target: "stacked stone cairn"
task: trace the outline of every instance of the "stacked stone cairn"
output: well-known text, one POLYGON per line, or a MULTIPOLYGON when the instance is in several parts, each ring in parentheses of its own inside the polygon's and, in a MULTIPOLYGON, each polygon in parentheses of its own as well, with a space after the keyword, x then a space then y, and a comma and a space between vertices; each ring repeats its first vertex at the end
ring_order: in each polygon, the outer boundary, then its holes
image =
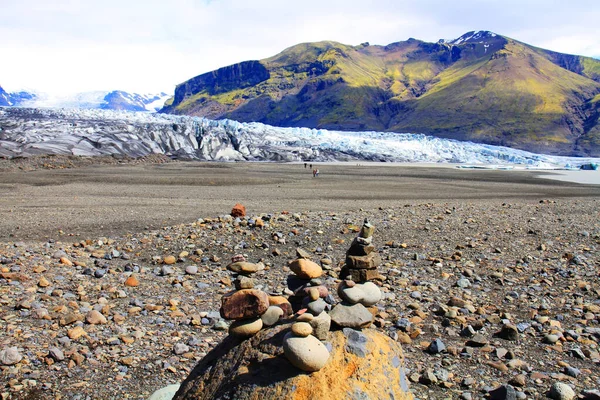
POLYGON ((234 256, 227 268, 238 275, 234 282, 237 290, 224 295, 222 299, 221 316, 226 319, 234 320, 229 329, 229 334, 241 337, 250 337, 256 334, 265 326, 271 326, 295 312, 293 323, 283 339, 283 353, 292 365, 304 371, 311 372, 319 371, 327 363, 330 354, 326 344, 332 323, 343 329, 349 341, 365 342, 368 338, 359 331, 371 325, 377 312, 376 303, 381 300, 382 294, 378 286, 370 280, 380 277, 377 269, 381 260, 372 243, 374 228, 366 218, 359 234, 353 241, 346 255, 346 260, 341 276, 345 278, 338 286, 338 294, 343 301, 331 309, 335 301, 319 278, 324 274, 321 266, 310 260, 310 254, 299 247, 296 251, 297 258, 287 264, 293 275, 288 277, 288 287, 293 294, 289 300, 281 296, 270 296, 265 292, 255 289, 253 281, 250 275, 263 269, 262 263, 255 264, 247 262, 242 255, 234 256))
POLYGON ((305 250, 297 249, 297 258, 287 265, 294 274, 288 278, 288 286, 294 293, 291 299, 291 304, 296 304, 296 319, 290 330, 285 336, 283 342, 284 354, 291 364, 302 370, 310 372, 317 371, 324 367, 329 357, 329 351, 322 341, 327 340, 331 323, 331 319, 326 311, 328 304, 323 300, 329 296, 328 289, 322 285, 319 279, 323 274, 322 267, 309 259, 310 255, 305 250))
POLYGON ((265 292, 254 288, 254 280, 249 276, 264 269, 264 264, 247 262, 243 255, 237 255, 232 258, 232 262, 226 267, 237 275, 234 284, 237 290, 226 294, 222 298, 220 313, 223 318, 235 321, 229 326, 229 334, 245 338, 255 335, 265 326, 271 326, 278 322, 281 317, 290 315, 292 311, 290 303, 283 296, 270 296, 265 292))
POLYGON ((338 285, 338 294, 343 301, 333 308, 330 315, 333 322, 338 326, 344 328, 361 329, 370 326, 374 320, 377 311, 376 303, 380 301, 382 296, 381 289, 370 280, 379 278, 379 273, 377 269, 381 262, 379 254, 375 251, 375 247, 372 243, 374 227, 366 218, 358 235, 353 241, 346 254, 346 261, 340 275, 344 280, 338 285))

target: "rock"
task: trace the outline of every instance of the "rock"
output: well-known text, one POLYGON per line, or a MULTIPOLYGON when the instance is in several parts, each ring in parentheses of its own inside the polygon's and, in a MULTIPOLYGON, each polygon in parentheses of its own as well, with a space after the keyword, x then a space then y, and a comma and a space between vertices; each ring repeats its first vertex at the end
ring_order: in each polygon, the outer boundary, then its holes
MULTIPOLYGON (((304 371, 313 372, 321 370, 325 365, 329 358, 329 352, 323 343, 310 334, 304 337, 300 336, 295 336, 293 332, 286 334, 283 340, 283 347, 284 353, 289 362, 296 367, 304 371)), ((311 327, 306 323, 295 323, 298 324, 305 324, 311 327)))
POLYGON ((495 336, 506 340, 514 341, 518 339, 519 334, 518 329, 514 325, 506 324, 505 324, 500 331, 495 334, 495 336))
POLYGON ((331 324, 331 318, 327 312, 323 312, 318 315, 311 320, 309 322, 313 328, 313 335, 319 339, 323 341, 327 340, 331 324))
POLYGON ((175 264, 176 262, 177 261, 175 256, 171 255, 167 256, 166 255, 163 259, 163 263, 169 265, 175 264))
POLYGON ((466 278, 461 278, 456 282, 456 286, 462 288, 467 288, 471 287, 471 282, 466 278))
POLYGON ((245 206, 239 203, 236 203, 232 209, 230 215, 235 218, 239 218, 247 216, 246 215, 246 210, 245 206))
POLYGON ((180 386, 180 384, 173 384, 162 388, 154 392, 148 399, 149 400, 172 400, 177 392, 180 386))
POLYGON ((320 298, 321 297, 319 291, 320 290, 315 287, 310 287, 312 288, 308 288, 308 294, 311 301, 314 301, 320 298))
POLYGON ((327 305, 327 304, 322 298, 318 298, 317 300, 309 302, 307 306, 309 312, 315 316, 321 314, 325 309, 327 305))
POLYGON ((238 261, 240 262, 235 262, 228 265, 227 268, 232 271, 237 273, 244 274, 252 274, 264 269, 264 264, 257 264, 244 261, 238 261))
POLYGON ((251 289, 253 288, 255 284, 253 279, 249 277, 241 275, 234 281, 234 284, 237 290, 247 289, 251 289))
POLYGON ((228 319, 239 319, 257 317, 263 314, 269 308, 269 296, 264 292, 254 289, 245 289, 234 292, 231 292, 222 297, 222 303, 220 311, 221 317, 228 319))
POLYGON ((350 328, 344 328, 343 332, 347 339, 345 349, 348 352, 356 355, 360 357, 365 357, 369 351, 367 347, 368 339, 366 335, 360 331, 355 330, 350 328))
POLYGON ((330 313, 331 320, 337 325, 341 327, 358 328, 364 328, 369 326, 372 322, 374 317, 362 304, 346 305, 341 303, 336 305, 330 313))
POLYGON ((198 267, 195 265, 189 265, 185 267, 185 270, 186 274, 190 275, 194 275, 198 273, 198 267))
POLYGON ((311 325, 307 322, 297 322, 291 325, 291 332, 296 336, 302 337, 306 337, 312 334, 313 333, 313 329, 311 325))
POLYGON ((306 259, 298 259, 291 261, 288 265, 292 272, 296 274, 299 278, 306 279, 311 279, 320 277, 323 273, 322 268, 317 264, 310 260, 306 259))
POLYGON ((271 326, 277 323, 282 316, 283 316, 284 312, 280 307, 276 306, 269 306, 267 310, 261 316, 262 322, 263 320, 263 325, 267 326, 271 326))
POLYGON ((173 349, 174 354, 179 355, 185 354, 186 353, 190 351, 190 348, 186 344, 177 342, 174 346, 173 349))
POLYGON ((9 347, 0 351, 0 364, 8 366, 13 365, 19 363, 23 358, 19 351, 17 347, 9 347))
POLYGON ((99 324, 104 324, 108 323, 106 317, 96 310, 92 310, 87 313, 85 318, 87 323, 90 324, 94 325, 99 324))
POLYGON ((517 392, 513 386, 509 385, 502 385, 492 390, 488 393, 490 400, 517 400, 517 392))
POLYGON ((84 329, 80 326, 77 326, 73 328, 69 330, 68 330, 67 334, 70 339, 75 340, 76 340, 83 336, 86 336, 87 334, 84 329))
POLYGON ((546 334, 545 336, 544 334, 543 342, 546 343, 550 344, 554 344, 560 340, 560 336, 556 334, 546 334))
POLYGON ((125 286, 132 287, 137 287, 139 284, 139 282, 135 275, 131 274, 124 283, 125 286))
POLYGON ((48 287, 51 284, 48 279, 46 279, 43 275, 38 282, 38 286, 42 288, 48 287))
POLYGON ((64 353, 59 348, 55 347, 51 347, 49 350, 49 357, 59 362, 64 360, 65 358, 64 353))
POLYGON ((600 390, 584 390, 582 391, 583 399, 586 400, 600 400, 600 390))
POLYGON ((357 284, 352 287, 348 287, 342 282, 338 289, 339 296, 344 300, 352 304, 360 303, 367 307, 369 307, 375 304, 381 300, 382 294, 378 286, 371 282, 366 282, 362 284, 357 284))
POLYGON ((230 325, 229 329, 229 333, 236 336, 243 337, 250 337, 256 334, 262 329, 263 325, 261 318, 255 318, 253 319, 244 319, 235 321, 230 325))
POLYGON ((293 310, 291 305, 289 301, 285 297, 281 296, 269 296, 269 305, 274 305, 280 307, 284 312, 284 316, 289 316, 293 314, 293 310))
POLYGON ((437 354, 445 351, 446 350, 446 346, 445 345, 441 339, 437 338, 430 343, 427 350, 431 354, 437 354))
POLYGON ((301 248, 296 248, 296 255, 298 258, 309 259, 311 258, 311 254, 307 251, 301 248))
POLYGON ((378 253, 374 252, 364 256, 354 255, 348 255, 346 258, 346 267, 353 269, 374 269, 378 267, 381 263, 381 258, 378 253))
POLYGON ((555 382, 550 389, 548 393, 548 397, 552 399, 559 400, 570 400, 574 399, 576 395, 572 388, 568 385, 564 383, 560 382, 555 382))

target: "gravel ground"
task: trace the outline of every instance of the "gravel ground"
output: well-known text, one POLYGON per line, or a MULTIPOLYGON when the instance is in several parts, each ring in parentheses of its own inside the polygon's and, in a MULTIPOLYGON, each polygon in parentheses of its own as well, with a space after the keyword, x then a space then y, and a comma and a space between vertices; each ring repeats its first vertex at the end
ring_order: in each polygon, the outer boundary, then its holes
POLYGON ((316 179, 303 165, 174 163, 156 165, 100 165, 61 169, 5 170, 0 176, 0 387, 1 398, 31 398, 98 399, 145 398, 158 388, 183 380, 199 359, 224 337, 218 312, 221 295, 232 290, 232 276, 225 268, 235 254, 244 254, 250 262, 264 261, 268 268, 255 276, 256 286, 270 293, 284 294, 288 262, 294 258, 296 248, 302 247, 327 269, 323 281, 335 294, 340 263, 362 220, 368 217, 376 227, 374 242, 384 261, 382 265, 384 300, 379 303, 378 328, 404 344, 406 367, 417 399, 482 398, 490 390, 509 383, 519 398, 543 398, 554 384, 567 384, 582 398, 594 398, 585 391, 600 389, 600 221, 600 187, 539 179, 532 172, 460 170, 436 167, 320 165, 321 175, 316 179), (249 216, 237 221, 227 216, 234 203, 244 203, 249 216), (162 263, 168 255, 178 259, 172 266, 162 263), (429 347, 437 338, 444 345, 429 347))

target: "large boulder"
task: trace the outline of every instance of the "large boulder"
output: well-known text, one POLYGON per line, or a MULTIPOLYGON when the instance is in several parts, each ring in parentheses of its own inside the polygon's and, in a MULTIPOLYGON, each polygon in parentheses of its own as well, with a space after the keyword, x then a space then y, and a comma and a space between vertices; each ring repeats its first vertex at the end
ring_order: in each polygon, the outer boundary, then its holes
POLYGON ((366 338, 361 343, 361 352, 354 351, 354 346, 349 345, 348 332, 336 331, 330 332, 328 347, 332 348, 329 359, 323 368, 311 374, 293 366, 284 355, 283 344, 285 335, 290 332, 290 323, 263 330, 248 340, 229 336, 201 360, 180 387, 174 399, 228 399, 245 400, 284 399, 344 399, 348 398, 381 399, 414 399, 408 388, 408 382, 404 372, 402 351, 399 345, 387 336, 372 329, 366 329, 361 332, 366 338))

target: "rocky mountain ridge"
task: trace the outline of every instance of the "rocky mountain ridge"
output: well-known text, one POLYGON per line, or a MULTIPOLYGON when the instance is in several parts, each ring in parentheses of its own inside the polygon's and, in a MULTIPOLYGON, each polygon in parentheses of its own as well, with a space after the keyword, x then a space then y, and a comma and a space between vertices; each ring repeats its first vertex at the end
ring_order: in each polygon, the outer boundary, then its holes
POLYGON ((129 111, 146 111, 155 112, 162 108, 165 102, 169 97, 166 93, 150 94, 143 94, 131 93, 119 90, 83 92, 67 95, 61 95, 57 96, 44 93, 40 93, 32 91, 7 92, 0 86, 0 106, 5 106, 39 108, 65 108, 88 109, 118 110, 129 111))
POLYGON ((383 46, 364 43, 358 46, 350 46, 335 42, 304 43, 289 48, 270 58, 239 63, 197 76, 177 86, 173 97, 165 105, 162 112, 200 116, 215 119, 227 118, 245 122, 255 121, 282 127, 305 127, 355 131, 369 130, 420 133, 441 137, 507 146, 537 152, 566 155, 595 156, 600 154, 600 61, 586 57, 559 53, 534 47, 510 38, 487 31, 467 32, 458 39, 433 43, 412 39, 383 46))

